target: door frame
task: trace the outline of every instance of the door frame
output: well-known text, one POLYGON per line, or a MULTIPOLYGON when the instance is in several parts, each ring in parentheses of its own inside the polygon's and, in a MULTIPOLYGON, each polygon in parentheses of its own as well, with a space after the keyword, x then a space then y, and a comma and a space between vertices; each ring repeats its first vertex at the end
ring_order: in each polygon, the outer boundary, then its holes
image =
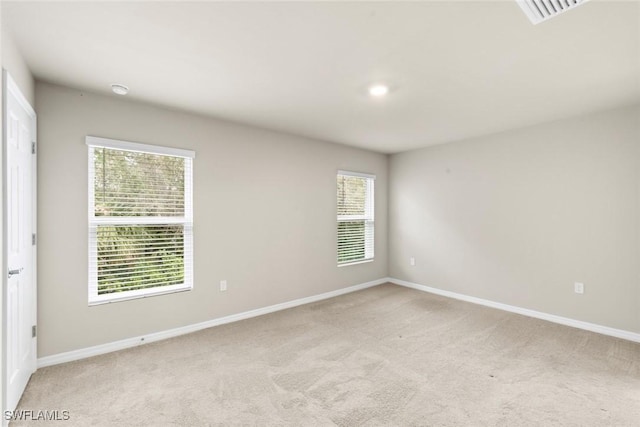
MULTIPOLYGON (((37 117, 35 111, 21 91, 9 73, 3 67, 2 72, 2 155, 2 233, 2 271, 0 271, 2 290, 2 310, 1 349, 2 355, 0 368, 2 372, 0 376, 2 391, 1 395, 2 417, 2 425, 6 423, 4 416, 7 400, 7 317, 7 286, 8 277, 6 272, 9 267, 7 263, 8 255, 7 238, 7 178, 7 106, 10 93, 32 118, 31 136, 35 145, 35 151, 32 157, 32 183, 31 187, 32 191, 32 232, 36 237, 35 244, 31 245, 32 268, 33 272, 31 276, 33 292, 32 311, 32 324, 37 326, 37 117)), ((37 333, 31 343, 34 357, 33 372, 37 369, 37 333)))

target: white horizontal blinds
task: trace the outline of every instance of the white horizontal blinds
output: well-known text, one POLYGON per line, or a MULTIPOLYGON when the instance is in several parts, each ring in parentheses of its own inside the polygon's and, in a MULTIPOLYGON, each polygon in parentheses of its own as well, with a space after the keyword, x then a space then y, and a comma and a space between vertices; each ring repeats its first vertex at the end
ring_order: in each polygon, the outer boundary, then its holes
POLYGON ((89 303, 97 303, 175 290, 192 288, 192 232, 193 228, 192 197, 192 158, 183 156, 188 151, 176 149, 177 156, 166 152, 172 149, 88 137, 89 151, 89 282, 89 303), (156 152, 141 152, 141 147, 148 150, 156 152))
POLYGON ((374 176, 349 172, 340 171, 337 176, 337 260, 339 265, 374 259, 374 176))
POLYGON ((185 217, 184 179, 187 165, 184 158, 121 150, 115 150, 102 147, 94 147, 95 178, 95 216, 172 216, 185 217))
POLYGON ((183 284, 185 280, 184 255, 184 225, 147 225, 143 226, 129 225, 106 226, 101 224, 97 229, 97 247, 94 255, 97 259, 98 279, 98 295, 154 287, 183 284))

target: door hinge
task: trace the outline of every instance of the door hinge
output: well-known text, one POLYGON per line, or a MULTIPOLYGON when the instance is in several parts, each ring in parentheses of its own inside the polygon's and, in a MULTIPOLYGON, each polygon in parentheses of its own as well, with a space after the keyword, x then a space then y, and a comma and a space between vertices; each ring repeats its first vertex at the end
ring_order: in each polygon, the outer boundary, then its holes
POLYGON ((34 140, 32 143, 32 154, 36 154, 36 143, 34 140))
POLYGON ((32 235, 32 245, 36 245, 36 235, 34 232, 32 235))
POLYGON ((34 325, 32 327, 32 338, 35 338, 37 335, 37 327, 38 326, 34 325))

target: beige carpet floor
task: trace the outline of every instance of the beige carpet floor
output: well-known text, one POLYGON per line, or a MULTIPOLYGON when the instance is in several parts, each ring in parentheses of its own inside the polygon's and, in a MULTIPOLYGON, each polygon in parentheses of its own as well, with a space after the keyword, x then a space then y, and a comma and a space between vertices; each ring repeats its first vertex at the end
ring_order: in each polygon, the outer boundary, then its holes
POLYGON ((387 284, 328 300, 102 356, 37 370, 18 408, 26 410, 69 410, 70 421, 19 423, 10 425, 103 426, 203 426, 212 425, 379 426, 640 426, 640 345, 625 341, 387 284))

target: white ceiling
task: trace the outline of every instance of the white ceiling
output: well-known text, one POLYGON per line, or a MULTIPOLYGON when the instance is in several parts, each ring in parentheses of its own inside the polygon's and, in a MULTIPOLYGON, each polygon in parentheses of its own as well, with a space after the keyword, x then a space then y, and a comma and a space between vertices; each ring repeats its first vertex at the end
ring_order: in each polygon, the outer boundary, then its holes
POLYGON ((640 4, 636 1, 593 1, 534 27, 514 0, 504 1, 446 2, 295 2, 291 3, 247 2, 76 2, 66 3, 2 2, 2 17, 36 78, 86 90, 108 93, 110 83, 119 82, 131 87, 130 98, 258 126, 389 153, 477 136, 640 101, 640 4), (388 82, 393 89, 385 99, 370 99, 365 88, 372 82, 388 82))

